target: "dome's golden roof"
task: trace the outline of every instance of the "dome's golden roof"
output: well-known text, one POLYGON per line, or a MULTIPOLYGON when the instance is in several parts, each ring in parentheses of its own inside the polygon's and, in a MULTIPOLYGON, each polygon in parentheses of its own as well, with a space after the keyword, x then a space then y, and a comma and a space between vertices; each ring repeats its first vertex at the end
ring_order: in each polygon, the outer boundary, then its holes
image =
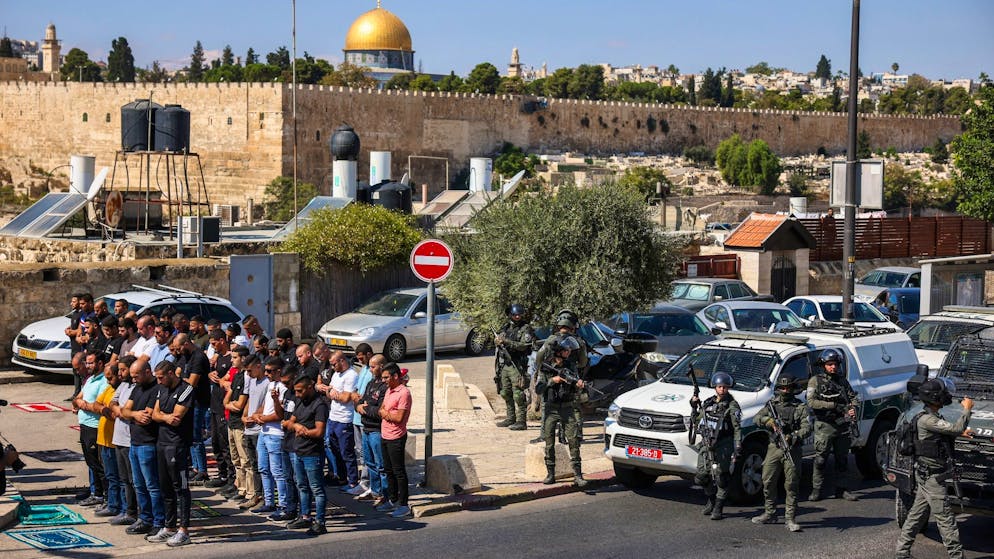
POLYGON ((378 7, 359 16, 352 24, 347 33, 344 51, 367 50, 391 50, 412 51, 412 42, 410 34, 406 26, 397 16, 381 7, 378 7))

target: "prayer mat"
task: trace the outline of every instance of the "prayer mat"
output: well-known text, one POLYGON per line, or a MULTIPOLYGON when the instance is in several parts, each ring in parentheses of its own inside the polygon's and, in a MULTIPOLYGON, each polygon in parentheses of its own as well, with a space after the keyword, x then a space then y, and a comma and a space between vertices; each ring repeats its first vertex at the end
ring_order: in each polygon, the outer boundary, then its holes
POLYGON ((45 462, 61 462, 84 461, 85 457, 80 453, 72 450, 64 449, 59 450, 25 451, 21 453, 35 459, 45 462))
POLYGON ((76 424, 78 425, 72 425, 68 426, 70 429, 78 431, 81 431, 81 429, 80 425, 76 424))
POLYGON ((18 541, 40 550, 60 550, 87 547, 108 547, 112 544, 71 528, 42 528, 38 529, 10 530, 5 532, 8 536, 18 541))
POLYGON ((69 408, 65 408, 50 402, 42 402, 40 403, 19 403, 11 404, 12 407, 31 413, 40 412, 67 412, 71 410, 69 408))
POLYGON ((191 504, 191 519, 204 519, 218 517, 222 516, 222 514, 201 501, 197 500, 193 500, 191 504))
POLYGON ((66 505, 30 505, 24 502, 19 508, 19 521, 21 525, 28 526, 48 526, 82 524, 88 523, 80 514, 72 510, 66 505))

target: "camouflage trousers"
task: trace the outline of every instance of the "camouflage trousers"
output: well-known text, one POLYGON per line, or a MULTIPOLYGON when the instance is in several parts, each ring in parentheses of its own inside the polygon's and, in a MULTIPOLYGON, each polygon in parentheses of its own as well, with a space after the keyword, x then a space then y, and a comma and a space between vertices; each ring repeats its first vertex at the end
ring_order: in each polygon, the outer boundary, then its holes
POLYGON ((785 453, 774 445, 769 444, 763 466, 762 475, 765 505, 765 511, 771 515, 776 514, 776 505, 778 497, 779 478, 780 472, 784 474, 786 491, 785 502, 785 516, 792 519, 795 514, 801 474, 802 453, 800 444, 792 446, 790 454, 793 458, 793 464, 787 457, 785 453))
POLYGON ((727 492, 731 474, 731 462, 734 451, 733 437, 723 437, 716 442, 712 451, 713 461, 708 459, 708 454, 705 450, 705 442, 698 443, 698 453, 697 472, 695 476, 695 482, 703 488, 706 495, 713 496, 722 501, 727 500, 727 492))
POLYGON ((851 441, 847 425, 840 426, 835 424, 821 421, 815 421, 814 431, 814 457, 812 481, 812 492, 820 491, 827 478, 835 478, 828 480, 830 485, 833 481, 837 488, 845 489, 840 480, 847 469, 851 441), (834 456, 834 475, 828 471, 828 456, 834 456))
POLYGON ((929 519, 930 511, 933 515, 949 557, 953 559, 962 559, 963 552, 955 516, 949 503, 947 489, 942 481, 944 474, 924 476, 916 472, 917 489, 914 501, 910 508, 899 537, 896 556, 900 558, 911 558, 910 552, 916 536, 926 525, 929 519))
POLYGON ((562 423, 569 449, 571 463, 574 468, 579 468, 581 464, 580 453, 580 442, 579 430, 574 405, 570 403, 555 403, 545 402, 544 406, 546 411, 542 426, 542 437, 545 443, 545 465, 554 468, 556 460, 555 446, 556 442, 555 435, 557 423, 562 423))
POLYGON ((505 402, 507 413, 507 418, 513 421, 520 422, 525 422, 527 417, 526 402, 525 392, 528 388, 528 379, 517 371, 513 366, 508 365, 503 367, 500 372, 501 386, 501 390, 500 395, 505 402))

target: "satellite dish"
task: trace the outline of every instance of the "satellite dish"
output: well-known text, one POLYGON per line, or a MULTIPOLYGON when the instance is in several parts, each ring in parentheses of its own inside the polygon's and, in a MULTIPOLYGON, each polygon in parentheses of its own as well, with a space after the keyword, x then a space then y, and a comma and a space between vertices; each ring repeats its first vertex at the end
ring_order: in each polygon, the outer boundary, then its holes
POLYGON ((86 196, 88 201, 92 201, 97 195, 101 189, 109 172, 109 168, 103 167, 90 186, 86 196))
POLYGON ((124 202, 123 197, 120 191, 110 191, 107 195, 104 207, 104 220, 108 226, 116 229, 120 223, 123 217, 124 202))
POLYGON ((516 174, 508 181, 503 184, 501 188, 501 194, 503 197, 507 197, 514 193, 518 185, 524 176, 526 171, 522 170, 516 174))

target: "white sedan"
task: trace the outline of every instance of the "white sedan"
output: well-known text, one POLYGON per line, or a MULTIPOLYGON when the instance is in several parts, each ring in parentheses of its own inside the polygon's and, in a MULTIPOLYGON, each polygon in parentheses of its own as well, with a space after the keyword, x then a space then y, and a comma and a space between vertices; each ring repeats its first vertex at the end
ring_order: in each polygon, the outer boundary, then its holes
MULTIPOLYGON (((807 295, 805 296, 797 296, 786 300, 783 304, 789 308, 803 320, 807 322, 818 320, 833 322, 842 322, 842 295, 807 295)), ((892 322, 872 305, 865 301, 853 300, 853 316, 856 326, 889 329, 896 331, 901 331, 900 327, 892 322)))
POLYGON ((696 314, 709 328, 726 331, 776 332, 786 328, 799 328, 803 326, 803 322, 793 311, 781 304, 757 301, 728 301, 715 303, 704 308, 696 314))

